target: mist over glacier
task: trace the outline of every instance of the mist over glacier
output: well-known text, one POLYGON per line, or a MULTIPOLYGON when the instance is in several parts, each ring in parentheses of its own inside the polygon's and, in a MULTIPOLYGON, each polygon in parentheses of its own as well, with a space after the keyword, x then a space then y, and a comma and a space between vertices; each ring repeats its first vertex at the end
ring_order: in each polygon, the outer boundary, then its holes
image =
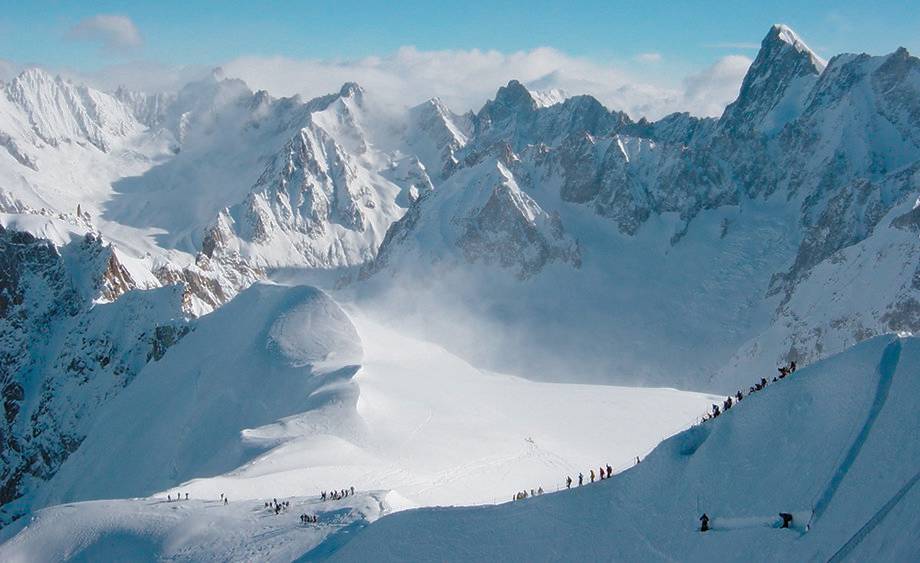
MULTIPOLYGON (((714 110, 646 117, 636 92, 615 88, 597 97, 573 89, 593 67, 561 57, 554 64, 575 74, 551 80, 524 53, 510 61, 488 53, 440 55, 486 57, 491 79, 519 66, 529 69, 468 110, 482 83, 453 91, 449 79, 409 94, 390 83, 402 63, 378 60, 379 82, 353 83, 348 64, 307 86, 326 89, 315 97, 252 89, 233 67, 206 72, 168 92, 99 89, 31 67, 0 84, 0 539, 0 560, 25 560, 570 559, 687 560, 751 558, 908 560, 917 553, 916 522, 916 333, 920 327, 920 60, 903 48, 885 55, 843 54, 824 60, 788 25, 770 27, 723 110, 719 96, 696 91, 714 110), (713 518, 710 535, 698 531, 703 511, 713 518), (779 512, 793 515, 792 529, 780 527, 779 512), (776 368, 798 364, 791 376, 776 368)), ((417 50, 396 56, 429 63, 417 50)))

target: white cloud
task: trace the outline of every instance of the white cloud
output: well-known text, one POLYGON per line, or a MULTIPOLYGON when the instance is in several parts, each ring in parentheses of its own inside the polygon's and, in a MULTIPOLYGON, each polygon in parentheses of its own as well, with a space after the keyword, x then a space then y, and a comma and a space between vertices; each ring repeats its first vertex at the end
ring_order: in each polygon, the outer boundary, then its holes
POLYGON ((698 73, 687 76, 683 82, 683 98, 688 107, 693 107, 699 115, 719 116, 727 105, 737 97, 744 76, 752 62, 750 58, 738 55, 731 55, 722 58, 714 64, 698 73))
POLYGON ((133 21, 128 16, 105 14, 100 14, 83 19, 69 30, 68 35, 71 39, 98 43, 103 49, 113 51, 141 46, 143 42, 142 36, 133 21))
POLYGON ((634 57, 636 61, 644 63, 656 63, 662 61, 662 54, 655 52, 639 53, 634 57))
MULTIPOLYGON (((591 94, 610 109, 626 111, 631 117, 657 119, 677 110, 703 116, 718 116, 737 95, 743 75, 751 61, 743 56, 725 57, 706 69, 669 84, 661 84, 656 65, 648 65, 647 77, 636 75, 637 68, 628 73, 617 65, 571 56, 552 48, 541 48, 513 53, 473 50, 424 51, 411 47, 404 47, 389 55, 350 60, 295 59, 284 57, 240 57, 222 65, 225 76, 244 79, 252 89, 265 89, 275 96, 301 95, 307 99, 338 91, 343 83, 354 80, 365 88, 369 97, 383 105, 396 108, 414 105, 437 95, 455 111, 477 110, 511 79, 518 79, 533 90, 561 90, 570 95, 591 94)), ((195 66, 177 67, 148 62, 133 62, 129 64, 112 65, 90 73, 61 68, 51 71, 110 92, 120 85, 139 91, 175 91, 189 81, 207 75, 210 69, 195 66)))
POLYGON ((569 55, 550 47, 509 53, 495 51, 467 50, 424 51, 411 47, 403 47, 391 55, 352 60, 327 60, 248 56, 236 59, 222 65, 226 75, 243 79, 253 88, 266 90, 275 95, 300 95, 310 98, 336 91, 346 81, 355 81, 384 103, 413 105, 437 95, 456 111, 476 110, 502 86, 512 79, 518 79, 532 89, 561 89, 571 94, 592 94, 611 109, 624 110, 635 118, 645 116, 654 119, 674 111, 687 111, 699 115, 718 115, 713 99, 726 100, 737 94, 741 78, 732 72, 739 65, 717 63, 716 68, 706 70, 719 80, 708 87, 712 98, 702 97, 703 84, 691 77, 683 84, 692 88, 692 95, 688 97, 680 86, 669 85, 637 77, 616 66, 569 55))

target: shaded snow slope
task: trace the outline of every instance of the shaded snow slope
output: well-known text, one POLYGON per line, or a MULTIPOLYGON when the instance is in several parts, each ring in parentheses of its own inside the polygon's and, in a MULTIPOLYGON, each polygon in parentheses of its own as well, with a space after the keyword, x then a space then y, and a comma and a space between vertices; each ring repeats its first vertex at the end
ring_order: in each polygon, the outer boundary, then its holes
MULTIPOLYGON (((192 332, 176 345, 162 360, 140 371, 133 384, 102 410, 84 442, 37 498, 40 506, 59 501, 145 495, 197 476, 217 474, 233 469, 255 456, 263 448, 239 441, 240 432, 306 410, 310 394, 323 386, 350 379, 360 358, 360 342, 346 315, 323 293, 314 289, 256 285, 226 307, 192 325, 192 332), (315 371, 309 362, 324 363, 327 369, 315 371)), ((347 390, 334 397, 347 396, 347 390)))
POLYGON ((849 560, 915 560, 920 554, 916 541, 920 492, 913 485, 920 462, 920 444, 913 438, 920 423, 916 402, 919 391, 920 340, 878 337, 811 366, 747 398, 725 415, 666 440, 638 466, 609 480, 570 491, 489 508, 421 509, 389 516, 372 525, 335 555, 340 560, 511 560, 713 560, 826 560, 836 555, 849 560), (793 529, 778 529, 778 512, 794 513, 793 529), (712 517, 712 531, 701 535, 698 518, 703 511, 712 517))

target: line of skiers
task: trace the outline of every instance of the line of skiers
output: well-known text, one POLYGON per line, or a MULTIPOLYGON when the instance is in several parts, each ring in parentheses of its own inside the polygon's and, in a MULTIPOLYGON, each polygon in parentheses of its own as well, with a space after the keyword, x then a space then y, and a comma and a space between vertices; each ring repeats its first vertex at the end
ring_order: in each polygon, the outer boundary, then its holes
MULTIPOLYGON (((738 390, 734 396, 729 396, 723 402, 721 407, 717 404, 713 404, 711 411, 706 413, 702 420, 703 422, 718 417, 724 412, 730 409, 733 405, 741 402, 744 396, 741 390, 738 390)), ((776 382, 795 372, 797 368, 795 361, 791 361, 789 365, 778 367, 779 375, 774 377, 771 381, 776 382)), ((761 378, 760 382, 750 387, 748 395, 761 390, 767 386, 768 382, 766 378, 761 378)))
POLYGON ((283 511, 286 511, 290 506, 290 501, 283 501, 279 503, 276 499, 272 499, 272 502, 264 502, 264 508, 273 510, 276 515, 283 511))
POLYGON ((301 514, 300 519, 302 524, 313 523, 318 523, 318 516, 314 514, 314 515, 301 514))
MULTIPOLYGON (((178 501, 182 500, 181 495, 182 494, 177 493, 175 499, 178 503, 178 501)), ((168 503, 173 501, 171 493, 167 495, 167 499, 168 503)), ((185 493, 185 500, 189 500, 189 493, 185 493)))
POLYGON ((545 494, 542 486, 537 489, 530 489, 529 495, 527 490, 521 491, 517 493, 513 496, 513 500, 522 500, 526 498, 545 494))
MULTIPOLYGON (((589 472, 589 478, 591 483, 594 482, 598 475, 601 480, 612 477, 613 473, 612 467, 608 464, 605 466, 600 466, 597 474, 592 468, 589 472)), ((567 489, 570 489, 574 481, 571 476, 567 476, 565 481, 567 489)), ((578 478, 578 486, 583 486, 585 477, 583 473, 579 473, 578 478)), ((638 465, 639 459, 637 455, 636 462, 638 465)))
POLYGON ((355 494, 355 490, 353 486, 348 489, 343 489, 339 491, 332 491, 328 492, 324 491, 321 493, 320 497, 322 501, 333 500, 340 500, 355 494))

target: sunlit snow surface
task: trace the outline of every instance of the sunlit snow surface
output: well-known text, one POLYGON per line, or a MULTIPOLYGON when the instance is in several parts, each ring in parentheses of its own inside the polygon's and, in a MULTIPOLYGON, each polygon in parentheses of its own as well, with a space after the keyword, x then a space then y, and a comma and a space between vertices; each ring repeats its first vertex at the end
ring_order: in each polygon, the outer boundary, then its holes
POLYGON ((621 471, 663 438, 691 425, 715 397, 666 389, 540 383, 479 370, 433 344, 405 337, 355 311, 348 317, 331 298, 312 288, 257 284, 213 314, 202 318, 162 361, 149 364, 130 387, 104 408, 85 441, 41 492, 37 506, 121 496, 147 498, 56 507, 38 513, 37 521, 0 549, 0 559, 32 558, 41 544, 50 558, 68 557, 86 549, 95 557, 106 555, 107 546, 168 557, 249 559, 254 552, 237 549, 242 537, 252 533, 267 559, 285 560, 314 548, 325 534, 375 519, 383 512, 417 506, 501 503, 520 490, 560 488, 565 477, 609 464, 621 471), (321 491, 353 486, 360 494, 347 502, 354 510, 336 510, 333 503, 307 507, 321 491), (269 498, 295 499, 291 512, 269 518, 258 509, 269 498), (323 513, 321 529, 300 530, 299 511, 323 513), (189 503, 162 503, 179 492, 191 495, 189 503), (222 493, 232 501, 228 506, 213 505, 222 493), (220 542, 221 528, 235 538, 220 542), (188 551, 199 540, 210 547, 188 551), (180 486, 162 490, 165 484, 184 481, 180 486))

